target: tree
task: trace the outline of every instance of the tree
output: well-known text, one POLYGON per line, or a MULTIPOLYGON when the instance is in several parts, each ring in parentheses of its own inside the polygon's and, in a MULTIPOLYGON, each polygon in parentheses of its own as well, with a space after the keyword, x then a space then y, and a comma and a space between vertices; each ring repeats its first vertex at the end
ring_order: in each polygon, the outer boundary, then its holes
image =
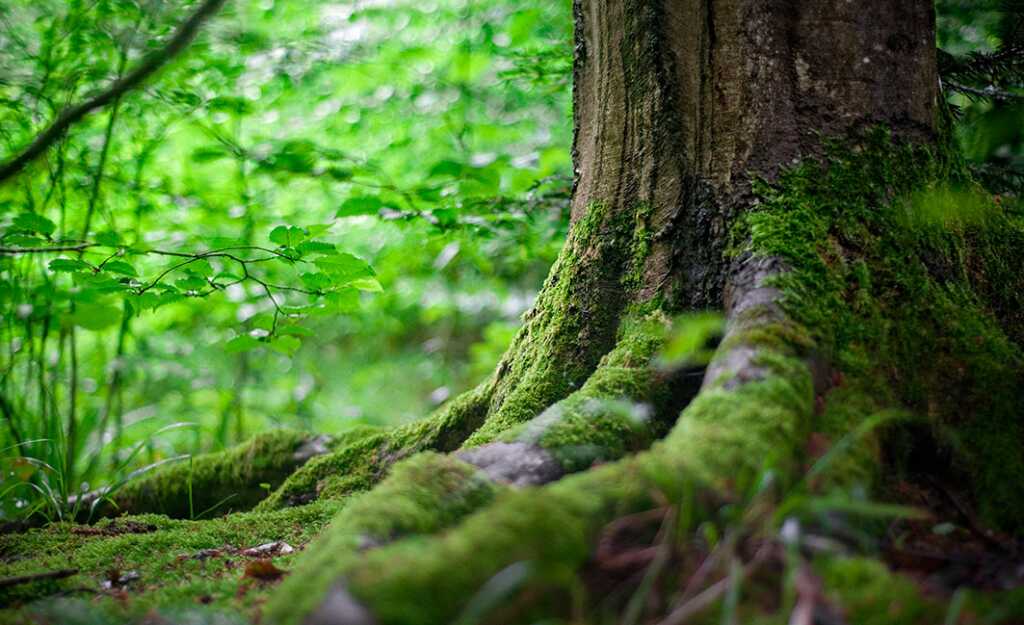
MULTIPOLYGON (((265 607, 264 618, 273 623, 352 623, 532 622, 541 616, 567 616, 566 597, 575 596, 585 612, 595 608, 594 554, 616 520, 658 509, 658 523, 691 537, 702 523, 733 528, 723 580, 665 610, 665 622, 682 623, 773 562, 780 566, 786 546, 768 534, 765 514, 810 519, 813 500, 832 502, 828 518, 854 524, 871 504, 843 506, 866 484, 891 499, 901 483, 920 471, 964 491, 986 524, 1019 532, 1022 492, 1022 280, 1014 264, 1024 239, 1022 224, 976 186, 952 145, 936 62, 934 6, 931 1, 577 0, 574 81, 576 174, 569 239, 515 341, 490 379, 426 419, 390 432, 365 431, 335 442, 282 433, 139 480, 114 493, 106 511, 162 512, 181 517, 237 493, 265 519, 323 500, 346 501, 265 607), (679 314, 724 309, 725 330, 711 317, 679 314)), ((833 557, 824 566, 822 578, 847 582, 830 590, 855 596, 840 608, 936 614, 937 606, 896 580, 872 586, 868 604, 857 603, 858 579, 891 576, 872 561, 833 557)), ((634 623, 645 608, 642 600, 618 607, 634 623)), ((801 596, 812 615, 826 603, 801 596)))

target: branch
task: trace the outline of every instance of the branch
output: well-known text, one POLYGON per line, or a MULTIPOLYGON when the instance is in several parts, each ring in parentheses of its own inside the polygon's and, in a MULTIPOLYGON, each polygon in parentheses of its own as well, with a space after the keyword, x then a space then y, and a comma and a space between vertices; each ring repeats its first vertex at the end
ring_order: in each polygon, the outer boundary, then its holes
POLYGON ((79 571, 76 569, 63 569, 59 570, 30 574, 0 579, 0 588, 6 588, 36 581, 51 579, 60 579, 76 575, 79 571))
POLYGON ((153 51, 146 55, 136 68, 122 78, 115 81, 108 89, 85 101, 63 111, 51 125, 42 132, 24 151, 0 166, 0 182, 17 174, 29 163, 39 156, 66 133, 69 128, 91 112, 107 105, 141 84, 150 76, 185 49, 196 35, 201 24, 217 13, 227 0, 204 0, 197 10, 182 24, 163 48, 153 51))

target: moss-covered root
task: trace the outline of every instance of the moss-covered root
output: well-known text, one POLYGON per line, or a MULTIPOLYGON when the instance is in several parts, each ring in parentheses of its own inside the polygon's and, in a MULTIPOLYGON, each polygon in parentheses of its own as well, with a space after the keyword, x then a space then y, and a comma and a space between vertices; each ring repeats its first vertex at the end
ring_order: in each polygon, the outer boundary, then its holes
MULTIPOLYGON (((320 605, 322 597, 329 596, 340 572, 354 565, 367 551, 405 536, 431 534, 451 525, 491 501, 502 488, 471 465, 453 457, 430 452, 425 452, 395 465, 390 475, 373 490, 353 497, 322 534, 306 551, 297 567, 274 595, 264 614, 265 620, 274 623, 298 622, 305 616, 311 622, 334 622, 324 618, 320 605)), ((356 615, 361 613, 358 604, 352 603, 347 607, 356 615)))
POLYGON ((367 490, 383 479, 393 464, 418 452, 428 450, 447 452, 457 449, 467 437, 484 419, 492 389, 492 382, 488 381, 454 399, 430 417, 391 430, 379 431, 366 430, 336 446, 333 452, 317 457, 289 476, 280 487, 258 505, 258 510, 266 511, 304 504, 322 498, 337 498, 367 490))
POLYGON ((164 514, 173 518, 191 518, 202 514, 209 515, 249 509, 267 496, 270 489, 279 487, 289 475, 312 458, 327 453, 333 444, 330 438, 297 431, 281 430, 260 434, 247 442, 223 451, 198 456, 142 475, 111 491, 91 493, 81 507, 83 516, 107 516, 126 513, 136 514, 149 513, 164 514))
MULTIPOLYGON (((509 490, 499 493, 492 504, 468 517, 457 527, 435 537, 410 537, 369 552, 339 575, 337 566, 320 565, 332 571, 330 584, 319 583, 327 593, 308 597, 308 612, 274 612, 280 623, 448 623, 456 621, 464 607, 502 570, 516 562, 529 562, 529 586, 540 587, 566 585, 591 552, 601 528, 618 516, 650 507, 655 502, 691 500, 695 488, 718 496, 756 477, 768 458, 788 459, 806 431, 814 403, 811 376, 803 356, 803 346, 794 347, 784 339, 773 348, 757 348, 757 357, 751 360, 759 374, 742 373, 742 384, 722 381, 706 387, 688 407, 668 437, 652 449, 613 464, 607 464, 536 489, 509 490)), ((749 347, 737 333, 719 358, 734 358, 733 350, 749 347)), ((306 570, 301 577, 316 578, 318 573, 306 570)), ((274 601, 290 601, 284 595, 274 601)), ((300 584, 298 573, 293 584, 300 584)))

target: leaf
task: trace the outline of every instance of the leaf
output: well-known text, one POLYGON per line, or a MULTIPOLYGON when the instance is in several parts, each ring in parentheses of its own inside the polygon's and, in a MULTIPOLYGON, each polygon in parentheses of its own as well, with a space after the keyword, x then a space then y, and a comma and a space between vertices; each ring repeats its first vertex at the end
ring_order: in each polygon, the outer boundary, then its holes
POLYGON ((336 245, 320 241, 304 241, 296 246, 297 251, 304 256, 311 254, 332 255, 337 253, 336 245))
POLYGON ((284 247, 294 247, 307 238, 305 231, 301 228, 294 226, 282 226, 274 227, 269 236, 270 241, 284 247))
POLYGON ((358 309, 359 303, 359 293, 357 289, 353 288, 345 288, 326 294, 324 298, 329 306, 326 312, 345 313, 351 312, 358 309))
POLYGON ((189 274, 204 278, 210 277, 215 273, 212 266, 207 259, 200 259, 191 263, 183 269, 189 274))
POLYGON ((96 235, 95 240, 100 245, 111 247, 118 247, 121 243, 121 239, 119 234, 113 231, 104 231, 96 235))
POLYGON ((248 334, 243 334, 230 339, 224 346, 225 352, 229 354, 235 354, 261 347, 263 343, 248 334))
POLYGON ((307 327, 296 325, 290 325, 288 326, 284 326, 278 329, 278 334, 305 337, 314 336, 314 332, 307 327))
POLYGON ((315 260, 314 264, 331 277, 336 284, 347 284, 357 279, 373 277, 375 274, 370 265, 361 259, 349 253, 340 253, 336 255, 322 257, 315 260))
POLYGON ((49 262, 48 267, 51 271, 58 272, 73 272, 90 270, 93 268, 87 263, 78 259, 58 258, 49 262))
POLYGON ((379 281, 374 278, 361 278, 351 281, 349 285, 361 291, 374 292, 382 292, 383 288, 379 281))
POLYGON ((120 308, 109 304, 81 302, 77 304, 71 316, 71 320, 74 324, 89 330, 98 331, 120 322, 122 312, 120 308))
POLYGON ((56 229, 56 224, 50 220, 36 213, 24 212, 15 217, 12 224, 15 228, 39 233, 49 237, 56 229))
POLYGON ((429 171, 428 177, 432 178, 441 176, 458 177, 462 175, 465 168, 463 164, 449 160, 442 160, 435 164, 429 171))
POLYGON ((206 280, 197 276, 191 276, 180 279, 175 282, 175 286, 182 291, 197 291, 201 290, 207 286, 206 280))
POLYGON ((269 344, 270 348, 280 353, 290 357, 301 347, 301 341, 294 336, 286 335, 284 336, 280 336, 272 340, 269 344))
POLYGON ((326 174, 335 180, 343 182, 353 179, 353 172, 351 169, 347 169, 336 167, 331 167, 326 170, 326 174))
POLYGON ((300 278, 305 285, 310 290, 318 291, 330 288, 334 283, 328 275, 321 273, 307 273, 309 272, 301 274, 300 278))
POLYGON ((138 274, 135 268, 130 264, 124 261, 118 260, 113 260, 106 263, 103 267, 103 270, 131 277, 136 277, 138 274))
POLYGON ((214 161, 231 156, 220 147, 202 147, 193 151, 191 155, 191 161, 199 163, 205 163, 214 161))
POLYGON ((376 215, 383 206, 383 202, 379 197, 373 196, 355 196, 347 199, 338 211, 336 217, 345 217, 363 215, 376 215))

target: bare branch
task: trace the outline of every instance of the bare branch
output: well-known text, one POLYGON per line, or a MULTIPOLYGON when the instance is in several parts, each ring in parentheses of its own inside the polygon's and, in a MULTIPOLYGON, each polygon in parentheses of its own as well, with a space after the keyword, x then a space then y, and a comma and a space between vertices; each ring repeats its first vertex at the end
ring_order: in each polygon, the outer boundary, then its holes
POLYGON ((154 51, 145 56, 137 67, 122 78, 117 80, 106 90, 85 101, 64 110, 51 125, 38 135, 25 150, 0 166, 0 182, 14 176, 33 160, 39 156, 66 133, 69 128, 91 112, 113 102, 130 90, 138 86, 186 48, 196 35, 201 25, 220 10, 227 0, 204 0, 197 10, 182 24, 163 48, 154 51))

